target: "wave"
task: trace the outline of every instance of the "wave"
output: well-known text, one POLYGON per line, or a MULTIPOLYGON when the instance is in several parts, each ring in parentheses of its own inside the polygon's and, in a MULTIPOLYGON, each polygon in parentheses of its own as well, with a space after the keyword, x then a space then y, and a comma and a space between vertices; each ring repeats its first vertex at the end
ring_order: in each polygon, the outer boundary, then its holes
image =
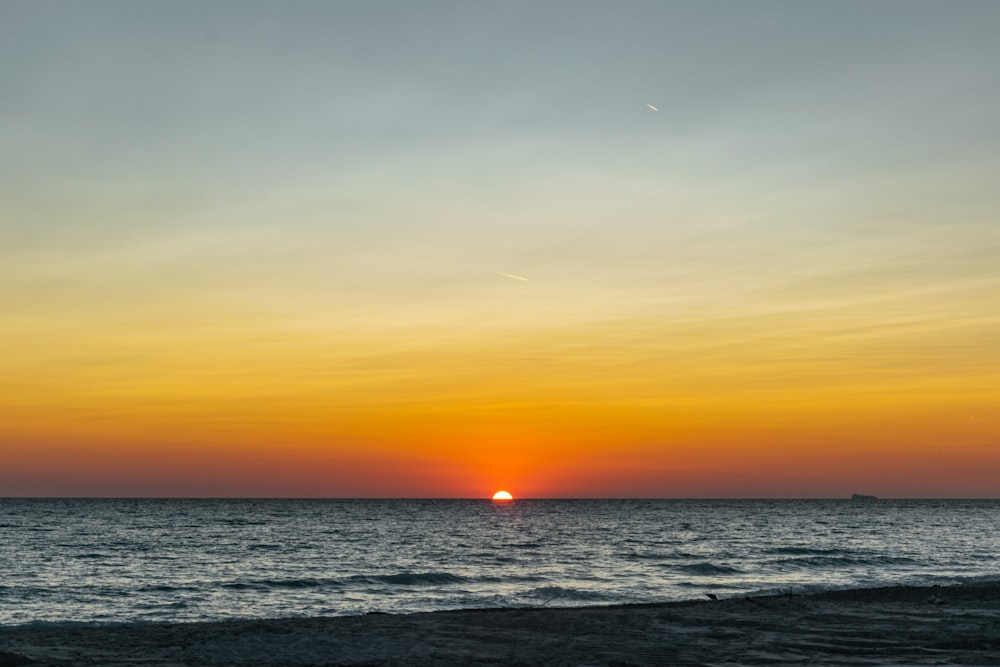
POLYGON ((465 577, 449 573, 438 572, 416 573, 405 572, 389 575, 365 576, 351 577, 351 581, 362 581, 384 583, 403 586, 422 586, 456 584, 469 580, 465 577))
POLYGON ((64 620, 60 621, 38 620, 33 620, 26 622, 0 626, 0 631, 10 629, 66 629, 81 628, 102 627, 122 625, 124 621, 76 621, 64 620))
POLYGON ((484 575, 476 578, 472 581, 478 582, 491 583, 513 583, 528 582, 551 581, 550 577, 538 574, 521 574, 517 575, 497 576, 484 575))
POLYGON ((16 585, 0 585, 0 596, 6 596, 17 597, 25 599, 35 599, 41 597, 59 597, 64 591, 54 587, 42 586, 16 585))
POLYGON ((681 588, 686 588, 702 590, 733 590, 732 585, 728 583, 716 582, 703 582, 681 581, 673 584, 681 588))
POLYGON ((265 579, 225 582, 220 584, 221 588, 237 590, 297 589, 336 587, 343 587, 343 581, 335 578, 303 578, 301 579, 265 579))
POLYGON ((729 574, 738 574, 743 572, 741 569, 723 565, 718 565, 707 562, 700 562, 687 565, 677 566, 679 570, 693 574, 707 576, 729 574))
POLYGON ((219 585, 223 588, 240 590, 279 589, 340 588, 352 585, 390 584, 396 586, 432 586, 456 584, 469 581, 466 577, 444 572, 429 572, 423 573, 401 572, 384 575, 355 575, 344 578, 302 578, 241 580, 226 582, 219 585))
POLYGON ((179 585, 161 584, 149 584, 135 589, 141 592, 167 592, 190 591, 195 591, 200 589, 200 587, 179 585))
POLYGON ((798 558, 777 559, 770 561, 769 565, 781 568, 788 567, 799 569, 831 569, 861 566, 912 565, 916 565, 921 562, 910 557, 900 556, 876 556, 870 557, 850 556, 818 555, 798 558))
POLYGON ((609 599, 609 595, 596 591, 557 586, 545 586, 530 590, 526 595, 547 600, 561 599, 566 600, 593 601, 609 599))
POLYGON ((698 557, 696 555, 680 551, 674 552, 639 552, 634 550, 622 555, 626 560, 639 561, 652 560, 656 561, 673 560, 690 560, 698 557))
POLYGON ((814 548, 798 546, 787 546, 785 547, 777 547, 769 550, 765 553, 784 555, 814 555, 821 556, 847 554, 853 553, 847 550, 834 548, 814 548))
MULTIPOLYGON (((385 585, 404 587, 419 587, 450 586, 469 582, 487 584, 534 583, 548 581, 548 577, 536 574, 516 574, 505 576, 485 575, 474 577, 468 577, 445 572, 400 572, 383 575, 353 575, 345 577, 291 578, 284 579, 276 578, 245 579, 216 582, 203 581, 195 585, 171 584, 151 584, 140 587, 138 591, 150 593, 165 593, 200 590, 214 586, 230 590, 317 589, 338 589, 385 585)), ((0 585, 0 596, 4 591, 4 587, 0 585)))

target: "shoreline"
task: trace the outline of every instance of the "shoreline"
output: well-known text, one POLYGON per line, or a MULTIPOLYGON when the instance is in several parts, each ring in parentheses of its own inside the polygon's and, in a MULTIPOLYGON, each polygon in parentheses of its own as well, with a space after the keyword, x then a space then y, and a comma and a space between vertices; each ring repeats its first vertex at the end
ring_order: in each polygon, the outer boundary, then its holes
POLYGON ((73 665, 105 665, 158 667, 196 665, 416 665, 666 665, 813 664, 862 665, 885 664, 1000 664, 1000 581, 942 586, 902 586, 835 590, 815 593, 580 607, 483 608, 403 614, 381 613, 347 616, 168 623, 159 622, 103 625, 0 626, 0 667, 29 664, 45 667, 73 665))

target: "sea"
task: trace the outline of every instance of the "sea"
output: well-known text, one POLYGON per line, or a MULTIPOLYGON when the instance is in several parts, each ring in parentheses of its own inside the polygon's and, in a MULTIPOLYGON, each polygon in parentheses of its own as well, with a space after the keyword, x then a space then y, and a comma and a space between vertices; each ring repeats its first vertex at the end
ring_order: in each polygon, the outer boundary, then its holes
POLYGON ((122 499, 0 499, 0 626, 240 619, 413 612, 467 608, 544 607, 638 603, 848 588, 1000 580, 1000 501, 918 500, 519 500, 504 504, 483 500, 122 499))

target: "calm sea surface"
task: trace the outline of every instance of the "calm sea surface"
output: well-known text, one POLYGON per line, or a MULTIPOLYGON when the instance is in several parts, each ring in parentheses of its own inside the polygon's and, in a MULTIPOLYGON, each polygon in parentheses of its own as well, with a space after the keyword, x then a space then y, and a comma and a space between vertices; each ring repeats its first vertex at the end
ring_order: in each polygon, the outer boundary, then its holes
POLYGON ((353 614, 371 611, 404 612, 475 607, 601 604, 660 601, 752 592, 778 592, 909 583, 941 583, 1000 578, 1000 501, 524 501, 503 505, 473 500, 46 500, 0 499, 0 623, 152 621, 353 614))

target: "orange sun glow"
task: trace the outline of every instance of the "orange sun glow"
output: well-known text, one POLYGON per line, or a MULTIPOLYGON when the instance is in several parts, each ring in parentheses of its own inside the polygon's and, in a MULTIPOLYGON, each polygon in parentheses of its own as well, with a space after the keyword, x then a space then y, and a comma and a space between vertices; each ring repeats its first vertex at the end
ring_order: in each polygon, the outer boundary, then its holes
POLYGON ((502 490, 496 492, 492 497, 493 501, 501 502, 505 502, 512 501, 513 499, 512 495, 506 491, 502 490))

